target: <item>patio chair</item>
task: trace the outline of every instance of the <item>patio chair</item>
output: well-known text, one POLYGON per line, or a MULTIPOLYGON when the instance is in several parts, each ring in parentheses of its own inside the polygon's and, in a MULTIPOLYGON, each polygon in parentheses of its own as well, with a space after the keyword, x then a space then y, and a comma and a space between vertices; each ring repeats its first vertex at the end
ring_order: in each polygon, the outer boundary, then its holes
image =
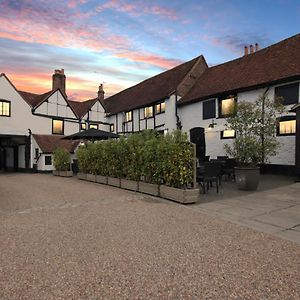
POLYGON ((234 167, 236 166, 236 162, 235 159, 228 159, 230 158, 226 159, 225 164, 222 169, 222 175, 227 175, 229 179, 233 179, 234 181, 235 177, 234 172, 234 167))
POLYGON ((203 166, 199 168, 197 168, 197 174, 196 178, 198 183, 202 186, 202 188, 204 195, 206 192, 206 188, 207 190, 209 189, 209 185, 213 183, 214 181, 216 184, 216 189, 218 194, 219 190, 219 181, 220 165, 213 163, 209 162, 205 162, 203 166))

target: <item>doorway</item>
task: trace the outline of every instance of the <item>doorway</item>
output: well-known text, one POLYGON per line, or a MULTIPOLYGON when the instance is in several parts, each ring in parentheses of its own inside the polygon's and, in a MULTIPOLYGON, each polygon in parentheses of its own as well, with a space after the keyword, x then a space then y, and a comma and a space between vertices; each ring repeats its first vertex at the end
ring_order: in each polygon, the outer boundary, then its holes
POLYGON ((205 129, 202 127, 195 127, 191 129, 190 130, 190 141, 195 144, 196 144, 196 157, 198 158, 199 162, 204 162, 205 160, 206 151, 205 134, 205 129))

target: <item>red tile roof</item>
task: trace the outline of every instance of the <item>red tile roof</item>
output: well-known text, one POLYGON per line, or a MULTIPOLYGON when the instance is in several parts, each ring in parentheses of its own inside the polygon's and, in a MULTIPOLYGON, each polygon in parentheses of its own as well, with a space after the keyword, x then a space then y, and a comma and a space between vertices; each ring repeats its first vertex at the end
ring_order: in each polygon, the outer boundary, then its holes
POLYGON ((79 141, 74 141, 61 139, 65 136, 61 135, 47 135, 33 134, 33 136, 43 153, 52 153, 58 148, 62 148, 66 149, 66 150, 71 153, 75 153, 74 152, 79 143, 79 141))
POLYGON ((200 77, 190 91, 178 101, 179 104, 185 104, 208 98, 217 96, 221 94, 241 91, 256 87, 263 86, 273 83, 300 78, 300 34, 292 37, 248 55, 223 64, 208 68, 200 77))
POLYGON ((103 104, 105 108, 108 113, 113 114, 120 112, 132 110, 132 109, 149 105, 157 101, 162 100, 166 98, 173 93, 200 57, 196 57, 196 58, 157 75, 141 82, 110 97, 105 99, 103 104))
POLYGON ((19 93, 26 102, 33 108, 37 106, 39 104, 46 100, 53 92, 52 90, 42 94, 36 94, 23 91, 18 91, 19 93))
POLYGON ((77 117, 81 119, 89 110, 93 105, 97 102, 98 98, 93 98, 95 99, 92 99, 84 101, 81 102, 77 101, 68 100, 68 102, 71 107, 75 113, 76 113, 77 117))

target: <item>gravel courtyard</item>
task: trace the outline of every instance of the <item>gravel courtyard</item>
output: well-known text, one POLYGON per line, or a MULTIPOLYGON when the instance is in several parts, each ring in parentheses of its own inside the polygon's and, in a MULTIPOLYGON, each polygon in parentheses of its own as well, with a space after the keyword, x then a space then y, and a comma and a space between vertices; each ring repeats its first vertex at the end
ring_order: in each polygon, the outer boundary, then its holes
POLYGON ((300 245, 221 220, 216 219, 184 206, 111 187, 80 181, 74 178, 60 178, 49 175, 33 174, 0 174, 0 299, 257 299, 300 299, 300 245))

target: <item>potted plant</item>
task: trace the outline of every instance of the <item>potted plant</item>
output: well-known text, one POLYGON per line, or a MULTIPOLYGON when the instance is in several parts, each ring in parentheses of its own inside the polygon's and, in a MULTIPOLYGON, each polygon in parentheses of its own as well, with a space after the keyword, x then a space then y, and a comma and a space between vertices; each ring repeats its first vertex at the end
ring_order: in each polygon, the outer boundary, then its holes
POLYGON ((70 154, 66 149, 60 148, 58 148, 54 151, 53 156, 55 170, 53 171, 53 175, 58 176, 66 177, 70 177, 74 175, 73 174, 71 170, 70 172, 70 165, 71 163, 70 154))
POLYGON ((275 156, 280 145, 275 136, 278 114, 283 113, 283 106, 277 102, 270 101, 267 96, 267 92, 265 92, 254 102, 242 102, 236 104, 233 112, 226 120, 226 128, 235 131, 236 137, 232 144, 226 144, 224 147, 227 154, 236 159, 237 165, 235 172, 236 182, 240 190, 256 190, 259 184, 260 170, 259 165, 267 162, 270 156, 275 156))

